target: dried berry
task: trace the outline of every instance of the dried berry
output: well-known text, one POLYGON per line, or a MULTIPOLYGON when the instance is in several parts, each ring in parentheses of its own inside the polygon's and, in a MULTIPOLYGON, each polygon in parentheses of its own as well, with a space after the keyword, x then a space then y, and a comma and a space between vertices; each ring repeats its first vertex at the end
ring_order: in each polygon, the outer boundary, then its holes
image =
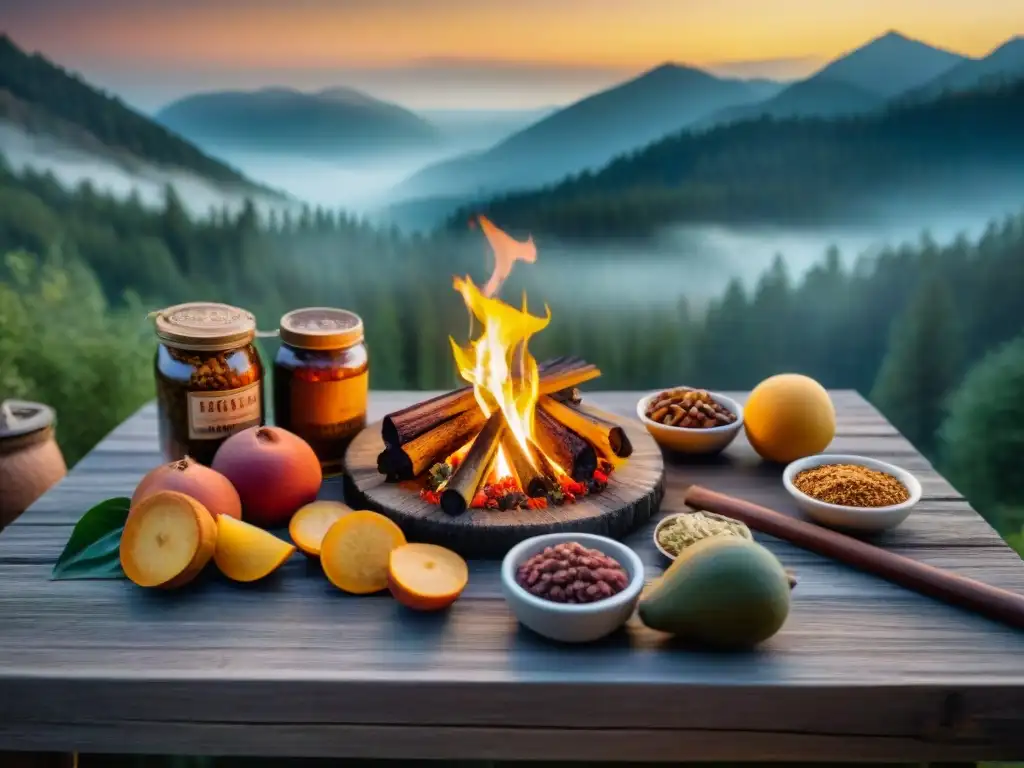
POLYGON ((624 590, 630 581, 627 572, 615 559, 595 549, 587 548, 577 542, 565 542, 546 549, 530 558, 517 568, 516 582, 533 594, 555 602, 576 603, 594 602, 608 598, 624 590))

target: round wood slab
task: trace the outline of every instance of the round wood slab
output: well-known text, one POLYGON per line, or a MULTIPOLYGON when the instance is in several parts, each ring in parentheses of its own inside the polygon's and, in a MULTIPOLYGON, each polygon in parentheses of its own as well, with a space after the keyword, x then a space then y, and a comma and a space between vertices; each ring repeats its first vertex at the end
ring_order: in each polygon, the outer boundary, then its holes
POLYGON ((664 492, 664 463, 657 444, 641 425, 633 421, 616 418, 626 431, 634 449, 632 456, 612 474, 605 490, 575 503, 538 510, 493 511, 473 508, 457 518, 447 515, 439 507, 420 500, 417 492, 397 483, 389 483, 377 470, 377 457, 384 447, 380 422, 369 425, 356 437, 347 450, 345 484, 346 496, 353 507, 373 510, 388 516, 401 527, 410 541, 438 544, 449 548, 468 558, 501 558, 514 545, 532 536, 557 532, 574 532, 598 534, 618 539, 647 522, 658 509, 664 492))

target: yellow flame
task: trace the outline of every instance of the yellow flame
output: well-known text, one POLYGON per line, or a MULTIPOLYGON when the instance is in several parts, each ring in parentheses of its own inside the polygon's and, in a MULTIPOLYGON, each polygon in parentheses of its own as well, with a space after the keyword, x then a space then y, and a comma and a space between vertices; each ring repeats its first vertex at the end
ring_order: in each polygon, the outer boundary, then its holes
MULTIPOLYGON (((521 311, 496 298, 485 296, 469 278, 455 277, 453 287, 461 294, 468 310, 482 325, 480 336, 461 347, 454 339, 450 339, 456 364, 461 376, 473 385, 475 398, 483 412, 489 417, 497 408, 502 411, 513 435, 530 456, 528 440, 533 438, 534 411, 539 392, 539 376, 537 362, 528 351, 529 338, 548 326, 551 318, 550 308, 545 307, 546 317, 540 318, 529 314, 525 294, 521 311)), ((500 449, 495 469, 499 478, 511 475, 511 467, 500 449)))

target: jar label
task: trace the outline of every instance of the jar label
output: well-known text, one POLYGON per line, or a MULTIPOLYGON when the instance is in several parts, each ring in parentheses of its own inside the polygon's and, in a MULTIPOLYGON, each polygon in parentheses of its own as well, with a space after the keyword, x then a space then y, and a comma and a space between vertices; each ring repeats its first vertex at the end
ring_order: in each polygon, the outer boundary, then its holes
POLYGON ((220 438, 252 426, 259 426, 261 421, 261 399, 260 382, 255 382, 244 387, 232 390, 187 392, 189 439, 207 439, 220 438))
POLYGON ((295 430, 314 429, 319 437, 345 437, 359 431, 365 424, 368 389, 368 371, 357 376, 338 381, 308 382, 293 380, 291 387, 291 420, 295 430))

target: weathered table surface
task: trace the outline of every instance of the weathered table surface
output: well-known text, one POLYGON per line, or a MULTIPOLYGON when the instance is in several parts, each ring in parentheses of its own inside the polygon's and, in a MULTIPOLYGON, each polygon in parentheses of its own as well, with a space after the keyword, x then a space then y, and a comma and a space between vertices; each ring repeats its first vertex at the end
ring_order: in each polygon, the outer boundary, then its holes
MULTIPOLYGON (((759 653, 731 655, 686 651, 632 619, 626 630, 596 645, 562 648, 519 628, 500 597, 497 562, 472 562, 468 590, 448 614, 413 615, 386 596, 352 598, 335 590, 299 555, 267 583, 240 587, 213 574, 194 588, 171 594, 144 592, 125 582, 48 581, 50 569, 80 514, 102 498, 129 494, 143 473, 159 462, 154 407, 147 406, 112 433, 57 486, 0 536, 0 749, 109 752, 425 758, 729 760, 733 759, 898 760, 1010 759, 1024 756, 1024 634, 759 535, 800 578, 788 624, 759 653)), ((919 475, 925 499, 904 525, 880 541, 893 550, 1000 586, 1024 591, 1024 565, 957 493, 869 404, 852 392, 835 392, 839 431, 830 451, 887 458, 919 475)), ((664 513, 680 510, 686 485, 696 482, 792 513, 778 472, 759 463, 741 436, 722 459, 698 462, 668 459, 664 513)), ((422 397, 422 393, 372 393, 371 420, 422 397)), ((639 393, 596 393, 587 397, 609 410, 631 418, 639 393)), ((629 539, 656 577, 662 570, 650 539, 653 524, 629 539)))

